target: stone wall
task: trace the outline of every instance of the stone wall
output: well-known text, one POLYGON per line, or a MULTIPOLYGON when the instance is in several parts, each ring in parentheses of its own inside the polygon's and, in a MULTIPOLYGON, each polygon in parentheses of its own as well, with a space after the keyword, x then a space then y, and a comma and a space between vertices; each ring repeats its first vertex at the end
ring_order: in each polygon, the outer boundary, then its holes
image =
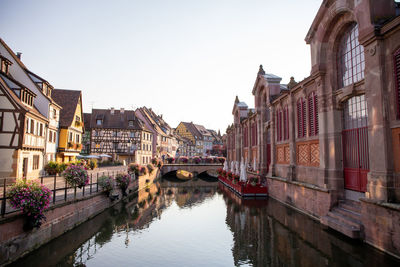
MULTIPOLYGON (((34 229, 31 231, 26 232, 23 230, 24 220, 24 216, 20 213, 11 214, 5 218, 0 220, 0 266, 11 262, 34 250, 44 244, 56 238, 80 224, 95 216, 103 211, 119 202, 120 201, 112 201, 102 193, 97 193, 84 198, 74 200, 58 204, 50 208, 45 214, 47 219, 39 229, 34 229)), ((139 188, 146 187, 146 180, 150 180, 148 184, 152 183, 159 173, 157 168, 152 173, 139 177, 139 188)), ((137 184, 135 183, 130 185, 129 190, 136 191, 137 184)), ((118 200, 122 199, 121 192, 118 200)))
POLYGON ((322 216, 327 214, 332 204, 332 194, 328 190, 311 185, 303 183, 296 181, 288 181, 287 179, 267 177, 268 190, 271 197, 289 205, 296 208, 305 213, 315 218, 319 218, 322 216))
POLYGON ((400 258, 400 205, 385 203, 381 203, 366 199, 361 199, 361 203, 362 211, 361 209, 362 222, 364 226, 365 237, 365 241, 371 245, 400 258))

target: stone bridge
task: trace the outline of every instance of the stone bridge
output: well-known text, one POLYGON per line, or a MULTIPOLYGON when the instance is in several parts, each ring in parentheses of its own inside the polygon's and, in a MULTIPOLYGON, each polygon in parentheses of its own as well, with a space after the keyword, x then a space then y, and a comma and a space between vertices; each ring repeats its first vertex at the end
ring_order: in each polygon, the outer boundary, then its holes
POLYGON ((223 165, 221 164, 211 164, 201 163, 199 164, 164 164, 161 168, 161 175, 164 175, 170 172, 176 171, 179 170, 183 170, 188 171, 194 174, 194 176, 195 176, 201 173, 211 170, 215 171, 218 169, 223 167, 223 165))

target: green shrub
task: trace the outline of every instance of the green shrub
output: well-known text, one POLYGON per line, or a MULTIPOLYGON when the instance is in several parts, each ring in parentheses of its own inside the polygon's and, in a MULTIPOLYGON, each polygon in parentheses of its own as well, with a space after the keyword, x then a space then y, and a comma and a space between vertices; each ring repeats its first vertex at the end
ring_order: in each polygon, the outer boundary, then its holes
POLYGON ((59 169, 59 164, 57 162, 51 161, 47 163, 44 168, 46 172, 50 175, 54 175, 60 172, 59 169))
POLYGON ((113 181, 111 177, 109 176, 104 175, 98 178, 98 184, 101 188, 102 186, 103 191, 109 193, 113 188, 113 181))

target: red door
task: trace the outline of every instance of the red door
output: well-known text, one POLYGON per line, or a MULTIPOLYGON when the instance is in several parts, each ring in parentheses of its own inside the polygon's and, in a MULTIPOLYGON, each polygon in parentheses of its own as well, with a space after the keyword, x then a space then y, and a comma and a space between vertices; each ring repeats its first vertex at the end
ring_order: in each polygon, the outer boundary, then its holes
POLYGON ((351 97, 345 104, 344 115, 344 129, 342 133, 343 154, 344 174, 344 185, 345 189, 348 189, 362 192, 366 192, 367 178, 367 174, 369 171, 368 137, 367 116, 367 109, 364 95, 351 97))

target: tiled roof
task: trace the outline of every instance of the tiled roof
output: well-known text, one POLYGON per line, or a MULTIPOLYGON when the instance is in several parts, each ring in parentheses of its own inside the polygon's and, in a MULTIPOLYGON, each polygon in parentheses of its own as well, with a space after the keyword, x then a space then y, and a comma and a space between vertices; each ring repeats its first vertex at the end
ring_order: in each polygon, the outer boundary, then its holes
POLYGON ((70 127, 74 119, 75 112, 81 96, 81 91, 77 90, 58 89, 54 89, 52 92, 52 97, 54 101, 62 107, 62 109, 60 112, 60 127, 70 127))
POLYGON ((203 138, 202 134, 200 133, 193 123, 189 122, 191 123, 186 122, 182 122, 184 125, 188 130, 194 137, 197 137, 197 140, 202 140, 203 138))
POLYGON ((114 110, 112 115, 110 109, 93 109, 91 115, 90 124, 91 128, 95 128, 118 129, 123 129, 142 130, 151 131, 145 125, 143 121, 138 118, 135 114, 135 111, 131 110, 124 110, 122 113, 121 110, 114 110), (97 119, 102 119, 102 125, 97 125, 97 119), (133 121, 133 125, 129 127, 129 121, 133 121))
POLYGON ((83 119, 85 130, 87 130, 91 128, 91 113, 84 113, 83 115, 83 119))

